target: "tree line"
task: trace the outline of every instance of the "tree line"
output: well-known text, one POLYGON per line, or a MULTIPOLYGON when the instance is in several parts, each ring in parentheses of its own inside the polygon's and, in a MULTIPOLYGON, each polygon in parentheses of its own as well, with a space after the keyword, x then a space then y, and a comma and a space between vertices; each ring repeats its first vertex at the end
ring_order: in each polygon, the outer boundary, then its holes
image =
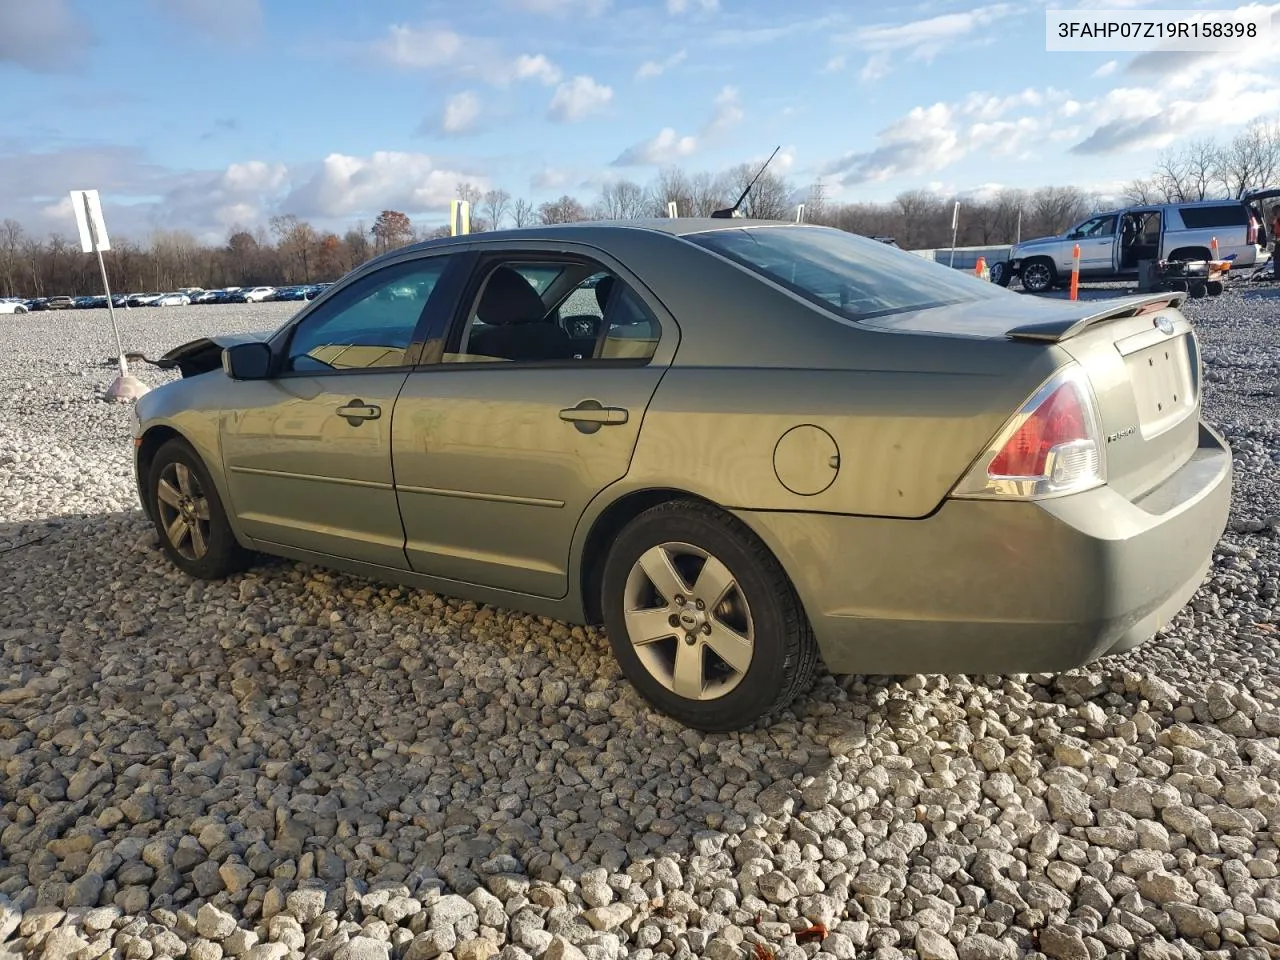
MULTIPOLYGON (((186 286, 217 287, 331 282, 375 255, 416 241, 448 235, 448 225, 413 220, 403 212, 385 209, 371 223, 357 222, 340 233, 321 229, 290 213, 273 217, 265 227, 232 230, 223 244, 209 245, 182 231, 157 231, 144 243, 129 239, 113 240, 113 249, 104 255, 114 292, 163 292, 186 286)), ((567 194, 537 205, 501 189, 482 190, 469 183, 457 184, 456 195, 470 204, 471 231, 601 219, 665 218, 673 201, 680 216, 706 216, 735 202, 757 171, 749 164, 716 173, 665 168, 647 185, 624 179, 606 182, 589 202, 567 194)), ((925 190, 907 190, 888 202, 830 202, 818 183, 806 189, 767 169, 742 203, 741 213, 752 218, 792 220, 799 202, 804 202, 804 220, 867 236, 892 236, 903 249, 946 248, 952 242, 951 217, 956 198, 925 190)), ((1131 202, 1171 202, 1239 196, 1250 187, 1272 184, 1280 173, 1280 122, 1268 120, 1255 123, 1229 141, 1205 139, 1159 154, 1151 176, 1128 183, 1123 196, 1131 202)), ((983 197, 962 197, 956 242, 958 246, 1001 245, 1020 239, 1059 233, 1099 208, 1103 198, 1073 186, 1047 186, 1032 190, 1004 189, 983 197)), ((28 234, 20 223, 8 218, 0 222, 0 296, 84 295, 100 292, 100 280, 93 256, 82 253, 74 240, 58 232, 42 238, 28 234)))

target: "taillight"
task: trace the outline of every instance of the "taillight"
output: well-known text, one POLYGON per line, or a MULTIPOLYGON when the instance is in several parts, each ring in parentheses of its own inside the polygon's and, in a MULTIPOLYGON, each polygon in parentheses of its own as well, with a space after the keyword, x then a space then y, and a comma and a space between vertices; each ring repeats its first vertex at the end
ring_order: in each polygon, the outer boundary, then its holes
POLYGON ((970 498, 1039 498, 1064 495, 1090 489, 1105 482, 1104 453, 1096 407, 1088 380, 1078 365, 1071 364, 1048 381, 1013 416, 955 489, 952 496, 970 498))

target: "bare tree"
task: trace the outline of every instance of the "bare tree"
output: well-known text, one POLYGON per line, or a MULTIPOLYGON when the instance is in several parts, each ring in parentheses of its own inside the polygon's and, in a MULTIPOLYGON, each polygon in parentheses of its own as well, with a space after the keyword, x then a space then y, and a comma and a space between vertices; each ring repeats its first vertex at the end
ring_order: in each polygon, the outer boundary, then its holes
POLYGON ((375 240, 375 252, 380 253, 403 246, 410 241, 412 234, 412 224, 408 216, 397 210, 383 210, 376 218, 371 233, 375 240))
POLYGON ((296 280, 300 278, 305 283, 309 283, 311 278, 311 267, 316 257, 317 235, 310 223, 300 219, 295 215, 289 214, 270 218, 271 228, 277 239, 277 249, 284 258, 292 279, 296 280))
POLYGON ((538 214, 543 224, 550 224, 577 222, 587 219, 587 214, 585 209, 579 201, 568 195, 562 195, 558 200, 544 203, 538 208, 538 214))
POLYGON ((1212 178, 1232 197, 1240 198, 1252 187, 1264 187, 1273 183, 1280 168, 1280 127, 1275 120, 1259 120, 1238 134, 1218 152, 1212 178))
MULTIPOLYGON (((744 200, 740 211, 748 218, 773 220, 794 219, 790 197, 791 189, 786 180, 770 168, 761 173, 744 200)), ((734 190, 733 200, 753 181, 760 169, 758 165, 743 163, 732 168, 728 173, 729 184, 734 190)))
POLYGON ((23 229, 20 223, 7 217, 0 225, 0 273, 4 280, 4 291, 6 296, 15 296, 17 288, 16 280, 21 259, 21 243, 23 235, 23 229))
POLYGON ((610 220, 633 219, 645 216, 648 211, 649 203, 648 194, 644 187, 632 181, 626 179, 605 184, 601 189, 600 196, 595 206, 595 213, 602 219, 610 220))
POLYGON ((683 215, 698 217, 707 217, 716 210, 726 207, 736 199, 736 194, 731 198, 728 179, 723 173, 718 174, 702 171, 688 178, 689 208, 688 212, 682 211, 683 215))
POLYGON ((668 217, 668 207, 671 202, 677 203, 677 216, 688 216, 695 215, 692 210, 693 202, 693 194, 692 185, 688 176, 680 167, 669 167, 661 170, 655 183, 649 192, 651 200, 650 204, 651 216, 668 217))
POLYGON ((514 201, 512 208, 512 215, 513 223, 516 228, 524 227, 531 224, 534 220, 535 212, 533 204, 525 198, 520 198, 514 201))
POLYGON ((1065 187, 1044 187, 1034 191, 1031 197, 1031 209, 1036 235, 1046 236, 1055 235, 1081 220, 1093 209, 1094 201, 1081 190, 1073 186, 1065 187))
POLYGON ((950 242, 950 218, 945 215, 943 200, 927 190, 910 190, 900 194, 893 200, 900 214, 900 225, 898 233, 899 245, 916 248, 923 248, 933 245, 939 246, 950 242))
POLYGON ((502 222, 506 217, 510 206, 511 196, 507 191, 499 189, 491 189, 483 194, 482 207, 483 216, 490 228, 495 230, 500 228, 502 222))

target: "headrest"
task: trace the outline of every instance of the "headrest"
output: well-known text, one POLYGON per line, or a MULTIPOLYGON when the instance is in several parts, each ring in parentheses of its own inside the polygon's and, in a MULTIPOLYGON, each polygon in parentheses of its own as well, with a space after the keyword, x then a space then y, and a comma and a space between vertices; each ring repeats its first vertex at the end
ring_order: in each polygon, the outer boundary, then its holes
POLYGON ((547 310, 541 299, 526 279, 511 268, 499 267, 488 279, 477 313, 480 320, 487 325, 509 325, 541 321, 547 310))
POLYGON ((614 286, 614 278, 611 276, 606 276, 597 283, 594 289, 595 297, 602 316, 605 311, 614 286))

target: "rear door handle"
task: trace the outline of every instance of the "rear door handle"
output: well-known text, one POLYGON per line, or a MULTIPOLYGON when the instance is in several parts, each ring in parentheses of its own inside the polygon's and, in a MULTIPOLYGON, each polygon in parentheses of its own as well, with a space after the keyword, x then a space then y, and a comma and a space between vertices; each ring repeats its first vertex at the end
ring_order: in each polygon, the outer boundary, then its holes
POLYGON ((615 425, 628 423, 629 410, 618 407, 607 407, 594 400, 585 400, 576 406, 563 409, 558 413, 561 419, 575 424, 582 432, 593 432, 603 425, 615 425))
POLYGON ((364 421, 378 419, 381 415, 381 409, 378 405, 366 404, 360 399, 355 399, 348 404, 337 409, 336 413, 347 420, 350 425, 357 426, 364 421))

